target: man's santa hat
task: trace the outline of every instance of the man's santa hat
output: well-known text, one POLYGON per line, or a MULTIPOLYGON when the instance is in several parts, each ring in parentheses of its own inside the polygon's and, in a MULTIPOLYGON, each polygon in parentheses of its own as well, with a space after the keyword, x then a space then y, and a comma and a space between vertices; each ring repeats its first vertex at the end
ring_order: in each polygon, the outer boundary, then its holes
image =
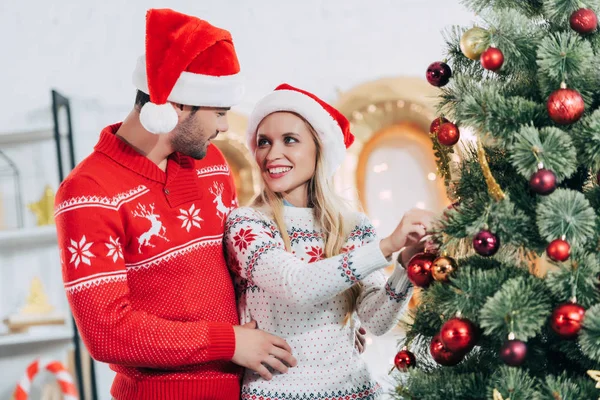
POLYGON ((301 116, 310 124, 320 137, 324 154, 326 173, 329 177, 333 176, 344 160, 347 148, 354 142, 354 136, 350 131, 350 124, 346 117, 336 109, 313 94, 286 84, 281 84, 272 92, 260 100, 256 105, 249 118, 247 134, 247 143, 253 154, 257 146, 256 138, 258 127, 264 118, 275 112, 292 112, 301 116))
POLYGON ((203 20, 167 9, 150 9, 146 16, 146 51, 144 56, 140 57, 133 75, 133 81, 136 88, 150 96, 150 101, 143 106, 140 113, 140 120, 145 129, 154 133, 167 133, 174 129, 178 121, 177 114, 169 102, 192 106, 221 107, 225 108, 230 107, 240 101, 244 91, 240 68, 230 33, 225 30, 215 27, 203 20))

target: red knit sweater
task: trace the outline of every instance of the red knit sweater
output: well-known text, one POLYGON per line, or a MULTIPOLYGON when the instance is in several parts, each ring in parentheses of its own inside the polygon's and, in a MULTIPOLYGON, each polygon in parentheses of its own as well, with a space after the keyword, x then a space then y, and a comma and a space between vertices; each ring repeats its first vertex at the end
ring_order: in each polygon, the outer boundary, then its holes
POLYGON ((232 178, 225 159, 215 146, 210 145, 206 157, 199 162, 177 153, 168 158, 166 173, 114 135, 121 125, 117 124, 104 129, 94 152, 79 164, 61 185, 56 196, 55 214, 65 289, 78 329, 93 359, 109 363, 117 374, 110 393, 119 400, 140 399, 239 399, 239 382, 242 370, 231 362, 235 347, 233 324, 239 324, 234 290, 223 254, 222 242, 225 218, 237 202, 232 178))

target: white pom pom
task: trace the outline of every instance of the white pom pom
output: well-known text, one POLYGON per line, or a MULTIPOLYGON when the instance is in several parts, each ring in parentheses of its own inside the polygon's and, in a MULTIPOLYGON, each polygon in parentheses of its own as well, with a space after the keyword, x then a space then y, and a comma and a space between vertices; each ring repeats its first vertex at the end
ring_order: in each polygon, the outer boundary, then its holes
POLYGON ((175 128, 178 122, 178 116, 172 105, 168 103, 159 105, 149 102, 147 102, 142 108, 140 112, 140 121, 143 127, 149 132, 157 134, 162 134, 170 132, 175 128))

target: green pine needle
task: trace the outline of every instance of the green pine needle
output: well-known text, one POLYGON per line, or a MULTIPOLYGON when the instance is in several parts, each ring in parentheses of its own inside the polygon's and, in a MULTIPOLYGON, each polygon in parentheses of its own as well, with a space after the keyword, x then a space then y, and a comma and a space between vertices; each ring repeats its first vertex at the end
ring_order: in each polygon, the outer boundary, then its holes
POLYGON ((596 215, 589 202, 581 192, 565 189, 557 189, 554 193, 542 199, 538 205, 537 210, 537 223, 541 236, 549 242, 565 235, 568 242, 575 247, 581 247, 595 242, 597 222, 596 215))
POLYGON ((577 303, 587 308, 600 302, 600 290, 598 290, 598 276, 600 273, 600 264, 595 254, 582 254, 579 252, 573 252, 569 261, 563 263, 555 270, 549 271, 546 281, 547 286, 554 296, 560 302, 564 302, 574 297, 577 297, 577 303), (576 268, 571 267, 575 264, 576 268))
POLYGON ((506 338, 510 332, 514 333, 519 340, 526 340, 537 335, 545 323, 546 318, 550 315, 552 307, 550 294, 542 281, 532 276, 514 278, 506 281, 494 295, 486 303, 480 313, 480 321, 486 335, 506 338))
POLYGON ((536 389, 537 385, 536 380, 529 375, 525 369, 502 366, 496 374, 492 378, 488 387, 488 398, 492 399, 494 388, 502 394, 505 399, 518 400, 529 400, 534 398, 539 395, 536 389))
POLYGON ((595 171, 600 170, 600 110, 596 110, 590 115, 584 118, 579 126, 570 133, 572 137, 578 153, 579 161, 583 164, 587 165, 595 171))
POLYGON ((584 317, 583 328, 579 335, 578 340, 582 350, 589 358, 599 363, 600 363, 600 302, 587 310, 584 317))
POLYGON ((571 139, 567 134, 557 128, 547 127, 539 130, 533 126, 524 126, 515 136, 515 140, 513 146, 509 149, 511 162, 523 177, 530 179, 533 174, 538 170, 538 164, 541 162, 545 168, 554 172, 559 183, 566 178, 571 176, 577 169, 577 155, 571 139))
POLYGON ((538 52, 537 56, 539 69, 538 73, 546 77, 553 82, 558 83, 555 87, 556 90, 561 81, 566 81, 569 87, 578 88, 573 86, 571 80, 576 80, 593 72, 594 53, 589 42, 583 39, 576 33, 572 31, 565 31, 552 34, 543 39, 538 48, 538 52))

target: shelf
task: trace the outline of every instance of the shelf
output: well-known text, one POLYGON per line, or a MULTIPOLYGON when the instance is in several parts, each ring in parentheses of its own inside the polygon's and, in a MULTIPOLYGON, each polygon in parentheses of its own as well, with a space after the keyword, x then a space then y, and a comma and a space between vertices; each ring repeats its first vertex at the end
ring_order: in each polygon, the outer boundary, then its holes
POLYGON ((57 234, 55 225, 48 225, 39 227, 7 230, 0 230, 0 249, 31 245, 35 246, 57 244, 57 234))
POLYGON ((49 128, 50 129, 40 129, 24 131, 16 131, 0 132, 0 145, 13 145, 48 140, 53 139, 54 135, 53 129, 49 128))
POLYGON ((71 341, 73 338, 73 332, 67 327, 62 327, 59 329, 50 329, 45 332, 40 331, 36 331, 24 333, 5 335, 0 335, 0 346, 10 346, 27 344, 44 342, 61 341, 71 341))

